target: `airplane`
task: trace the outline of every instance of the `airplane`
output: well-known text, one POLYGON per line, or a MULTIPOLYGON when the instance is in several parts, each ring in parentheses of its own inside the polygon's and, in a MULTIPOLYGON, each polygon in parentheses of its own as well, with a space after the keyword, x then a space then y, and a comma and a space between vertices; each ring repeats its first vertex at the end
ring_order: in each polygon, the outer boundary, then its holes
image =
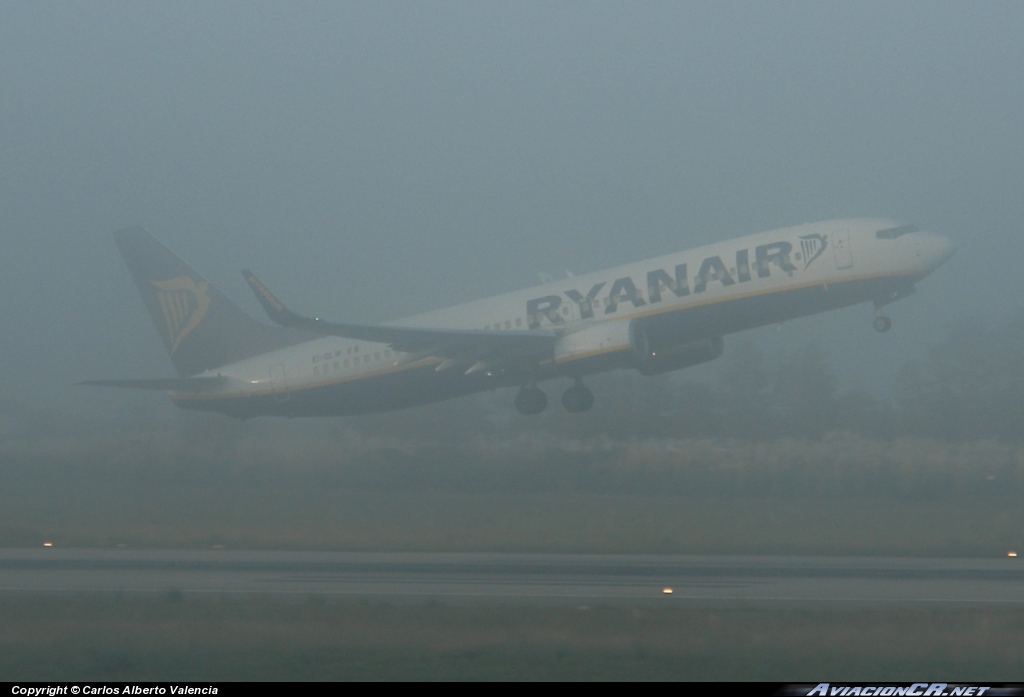
POLYGON ((177 407, 224 413, 235 417, 356 415, 421 405, 503 387, 519 387, 513 404, 522 415, 543 413, 549 400, 537 384, 559 377, 573 380, 561 400, 567 412, 587 412, 595 397, 583 381, 586 376, 615 369, 634 369, 649 377, 714 360, 723 354, 725 335, 861 303, 874 303, 874 329, 885 333, 892 324, 881 308, 914 292, 915 284, 943 264, 955 251, 949 239, 891 219, 862 218, 826 221, 764 232, 500 295, 379 325, 341 323, 302 315, 288 308, 248 269, 242 274, 273 325, 253 319, 141 227, 126 228, 113 235, 177 371, 178 378, 94 380, 79 384, 166 391, 177 407))

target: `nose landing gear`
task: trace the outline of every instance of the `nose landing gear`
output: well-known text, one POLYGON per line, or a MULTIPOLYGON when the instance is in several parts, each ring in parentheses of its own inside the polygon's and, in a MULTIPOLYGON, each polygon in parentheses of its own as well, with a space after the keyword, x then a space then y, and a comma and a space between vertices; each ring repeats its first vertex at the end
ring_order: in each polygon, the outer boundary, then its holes
POLYGON ((907 286, 896 288, 875 299, 874 304, 875 317, 873 321, 873 328, 878 332, 882 333, 887 332, 891 329, 892 323, 891 319, 882 314, 882 307, 910 295, 916 290, 912 284, 907 286))
POLYGON ((873 322, 873 327, 877 332, 882 333, 889 331, 892 325, 891 319, 882 314, 882 307, 890 301, 885 300, 875 300, 874 307, 875 316, 873 322))

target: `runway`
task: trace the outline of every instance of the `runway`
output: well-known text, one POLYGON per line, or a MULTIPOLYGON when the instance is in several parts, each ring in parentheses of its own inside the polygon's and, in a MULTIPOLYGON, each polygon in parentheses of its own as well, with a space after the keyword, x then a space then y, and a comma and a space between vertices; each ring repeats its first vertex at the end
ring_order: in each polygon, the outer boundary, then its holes
POLYGON ((239 594, 289 596, 344 596, 392 601, 600 603, 622 601, 693 602, 752 604, 934 603, 939 604, 990 603, 1024 604, 1024 560, 852 558, 721 556, 361 553, 202 550, 59 549, 0 549, 0 593, 124 593, 239 594))

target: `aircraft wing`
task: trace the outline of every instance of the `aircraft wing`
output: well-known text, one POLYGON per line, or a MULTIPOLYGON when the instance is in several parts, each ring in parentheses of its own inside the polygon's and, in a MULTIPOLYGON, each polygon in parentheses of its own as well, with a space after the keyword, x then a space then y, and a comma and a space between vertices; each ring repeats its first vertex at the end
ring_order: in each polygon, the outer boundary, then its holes
POLYGON ((502 362, 514 359, 549 357, 559 336, 558 332, 543 330, 473 330, 407 327, 387 325, 367 325, 329 322, 321 319, 302 316, 290 310, 249 270, 243 270, 243 275, 271 320, 277 324, 314 333, 387 344, 395 351, 413 354, 417 357, 434 356, 457 361, 495 361, 502 362))

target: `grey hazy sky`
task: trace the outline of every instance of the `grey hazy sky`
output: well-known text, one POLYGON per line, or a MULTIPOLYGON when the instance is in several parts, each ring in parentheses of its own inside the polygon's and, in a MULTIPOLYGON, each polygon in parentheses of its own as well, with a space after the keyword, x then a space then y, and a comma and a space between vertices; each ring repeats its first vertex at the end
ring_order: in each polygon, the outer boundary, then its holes
MULTIPOLYGON (((1024 217, 1024 4, 1018 2, 694 3, 668 2, 62 3, 0 2, 0 287, 3 291, 2 398, 80 410, 112 397, 70 385, 86 378, 170 376, 171 369, 109 235, 114 228, 141 222, 246 309, 258 313, 237 271, 249 265, 295 307, 341 320, 380 321, 532 284, 538 271, 588 271, 774 227, 834 217, 874 215, 903 219, 956 238, 960 252, 912 297, 891 307, 895 330, 884 338, 871 331, 868 305, 749 334, 768 351, 815 337, 835 360, 844 380, 884 385, 897 367, 938 339, 946 321, 981 311, 997 317, 1023 304, 1020 225, 1024 217)), ((162 401, 158 394, 116 400, 162 401)))

